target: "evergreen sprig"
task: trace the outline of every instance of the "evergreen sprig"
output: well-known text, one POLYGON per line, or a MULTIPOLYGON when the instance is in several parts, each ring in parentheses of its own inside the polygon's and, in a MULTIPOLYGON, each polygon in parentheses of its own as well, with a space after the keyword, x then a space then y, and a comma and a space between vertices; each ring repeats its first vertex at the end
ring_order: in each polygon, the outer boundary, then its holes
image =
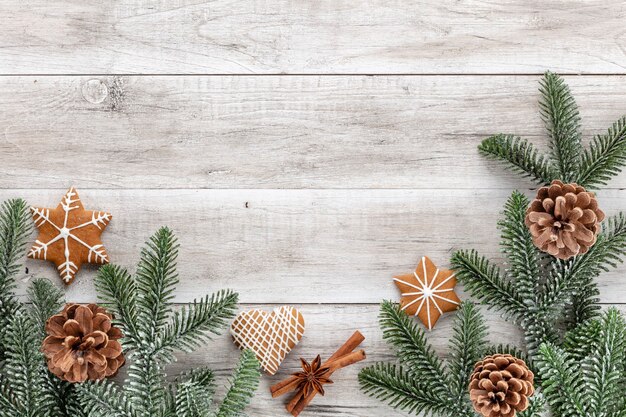
POLYGON ((101 268, 95 280, 96 287, 103 302, 107 303, 115 317, 115 322, 124 332, 123 344, 130 363, 124 385, 119 389, 111 382, 81 384, 79 391, 81 401, 86 410, 96 416, 145 417, 191 416, 204 417, 232 417, 240 415, 251 399, 260 379, 259 364, 254 354, 245 350, 231 381, 231 387, 220 407, 213 407, 214 375, 210 370, 203 369, 182 374, 172 382, 167 381, 164 367, 175 359, 174 354, 177 350, 189 352, 209 340, 212 334, 219 334, 236 312, 237 294, 230 291, 223 291, 197 300, 175 312, 172 302, 174 290, 178 282, 176 267, 178 245, 172 230, 162 227, 150 239, 141 253, 141 258, 135 277, 119 266, 106 265, 101 268))
MULTIPOLYGON (((626 252, 626 220, 622 214, 606 219, 596 242, 588 252, 567 260, 561 260, 548 256, 536 248, 524 220, 530 200, 515 190, 507 201, 502 218, 498 224, 501 231, 501 246, 507 261, 504 271, 474 250, 463 250, 455 252, 452 257, 452 264, 460 280, 471 294, 520 324, 524 330, 527 348, 532 360, 543 343, 559 344, 566 330, 598 316, 600 310, 598 289, 595 280, 602 271, 606 271, 620 263, 626 252)), ((562 78, 547 71, 540 84, 540 112, 548 131, 550 154, 544 157, 529 143, 513 136, 500 134, 485 139, 479 148, 485 154, 505 161, 515 169, 546 185, 556 178, 566 182, 577 182, 584 187, 595 188, 604 184, 626 164, 626 120, 624 116, 610 128, 607 134, 596 137, 586 150, 581 143, 580 118, 577 106, 569 88, 562 78)))
POLYGON ((25 250, 25 243, 31 228, 26 201, 19 199, 5 201, 0 207, 0 380, 0 416, 23 417, 79 417, 84 415, 76 400, 73 386, 60 380, 50 373, 39 349, 45 336, 44 327, 47 318, 58 311, 63 303, 62 294, 50 281, 43 279, 36 279, 32 281, 28 290, 27 304, 20 302, 14 294, 15 282, 25 250))
POLYGON ((508 162, 510 166, 514 171, 530 178, 539 183, 549 183, 558 176, 557 172, 550 161, 545 157, 541 155, 534 145, 526 140, 512 135, 502 134, 498 134, 487 138, 480 144, 479 149, 484 155, 492 159, 500 159, 508 162))
MULTIPOLYGON (((359 376, 363 391, 399 409, 429 416, 469 416, 474 414, 467 401, 469 372, 477 359, 487 354, 508 353, 524 360, 534 372, 536 392, 527 408, 519 417, 543 417, 544 404, 549 404, 554 417, 626 417, 626 348, 624 319, 613 309, 600 318, 599 292, 595 280, 600 273, 616 266, 626 254, 626 219, 622 214, 606 219, 595 244, 586 253, 567 260, 556 259, 536 249, 525 219, 530 200, 515 190, 506 202, 502 219, 498 223, 501 233, 501 247, 507 261, 503 268, 472 249, 454 252, 451 262, 457 276, 469 293, 523 327, 526 345, 525 350, 510 345, 484 346, 485 328, 479 314, 471 304, 464 302, 460 308, 452 335, 450 362, 447 368, 427 342, 422 330, 394 304, 385 301, 381 308, 381 325, 384 337, 394 348, 399 364, 378 364, 364 369, 359 376)), ((575 182, 589 189, 597 189, 618 173, 626 162, 626 117, 622 117, 605 135, 597 136, 586 149, 582 146, 580 114, 568 85, 558 75, 547 72, 541 82, 540 112, 549 134, 549 155, 543 155, 529 142, 514 135, 498 134, 485 139, 478 149, 488 157, 505 161, 509 167, 541 184, 548 184, 557 179, 567 183, 575 182)))
POLYGON ((575 181, 586 188, 598 188, 607 184, 610 178, 621 172, 621 167, 626 164, 626 115, 617 120, 612 126, 605 135, 599 135, 595 137, 589 146, 582 154, 579 173, 575 181))
POLYGON ((560 76, 550 72, 546 72, 540 84, 540 90, 542 97, 539 103, 541 116, 544 121, 550 137, 549 145, 553 162, 558 171, 558 178, 565 182, 573 182, 577 175, 582 151, 580 125, 580 118, 577 106, 568 86, 560 76))
POLYGON ((541 345, 538 364, 543 380, 543 391, 554 413, 559 416, 576 417, 616 417, 626 415, 626 401, 624 397, 626 390, 626 319, 613 307, 599 318, 586 322, 567 335, 565 343, 560 347, 550 344, 541 345))
POLYGON ((463 302, 458 310, 454 325, 453 336, 450 341, 451 354, 447 365, 438 357, 426 338, 423 330, 396 304, 386 301, 381 304, 380 323, 385 341, 390 344, 398 358, 399 364, 378 363, 362 370, 359 375, 360 386, 364 392, 385 402, 395 408, 417 414, 457 417, 475 417, 469 398, 469 381, 474 364, 483 357, 486 344, 486 327, 483 319, 477 308, 470 302, 463 302))
POLYGON ((539 103, 540 112, 548 132, 550 153, 544 156, 529 142, 514 135, 506 134, 497 134, 485 139, 479 147, 480 151, 491 158, 503 161, 515 171, 531 178, 541 184, 548 184, 556 178, 566 182, 575 182, 588 189, 595 189, 606 184, 611 178, 618 174, 626 163, 626 115, 613 124, 606 134, 596 136, 588 147, 584 148, 581 142, 581 121, 576 103, 567 84, 560 76, 551 72, 546 72, 540 83, 541 99, 539 103))
POLYGON ((24 252, 26 240, 31 230, 27 203, 22 198, 5 201, 0 207, 0 362, 3 358, 5 349, 4 343, 10 319, 17 311, 19 304, 13 292, 15 285, 15 277, 20 267, 19 261, 24 252))

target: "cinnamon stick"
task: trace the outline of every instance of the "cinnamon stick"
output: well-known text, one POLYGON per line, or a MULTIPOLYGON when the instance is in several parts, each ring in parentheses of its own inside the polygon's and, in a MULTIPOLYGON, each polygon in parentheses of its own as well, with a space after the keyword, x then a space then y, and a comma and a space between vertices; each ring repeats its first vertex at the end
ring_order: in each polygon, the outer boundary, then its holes
MULTIPOLYGON (((351 337, 321 366, 324 367, 328 367, 331 362, 351 352, 363 342, 365 338, 359 331, 355 331, 351 337)), ((297 377, 292 376, 272 386, 270 389, 271 394, 273 398, 283 395, 295 389, 297 385, 297 377)))
POLYGON ((360 350, 350 353, 332 361, 326 366, 330 369, 327 372, 329 376, 337 370, 351 365, 361 361, 365 359, 366 355, 364 350, 360 348, 360 350))
MULTIPOLYGON (((326 364, 330 361, 334 360, 351 352, 359 346, 366 338, 357 330, 351 336, 327 361, 326 364)), ((327 366, 324 363, 323 367, 327 366)))

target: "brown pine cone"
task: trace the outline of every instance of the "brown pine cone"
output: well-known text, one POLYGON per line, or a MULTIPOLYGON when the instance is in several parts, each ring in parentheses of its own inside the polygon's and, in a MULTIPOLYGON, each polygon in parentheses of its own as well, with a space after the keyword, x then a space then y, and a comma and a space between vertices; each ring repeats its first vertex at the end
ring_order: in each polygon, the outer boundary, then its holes
POLYGON ((541 187, 526 213, 525 223, 529 228, 534 244, 541 250, 561 259, 568 259, 579 254, 584 254, 595 244, 600 228, 600 223, 606 215, 598 208, 598 203, 593 193, 587 191, 582 187, 574 183, 570 184, 564 184, 556 179, 550 186, 541 187))
POLYGON ((120 329, 112 326, 111 321, 112 317, 105 309, 93 304, 86 305, 72 304, 67 304, 62 312, 49 318, 46 324, 45 329, 48 336, 43 340, 42 351, 47 359, 49 370, 60 378, 69 382, 83 382, 87 380, 98 380, 115 375, 125 361, 122 351, 122 347, 118 340, 123 336, 120 329))
POLYGON ((471 401, 476 411, 486 417, 514 417, 518 411, 522 412, 528 407, 529 399, 534 393, 533 380, 535 375, 529 370, 524 361, 507 354, 496 354, 486 357, 475 365, 469 388, 471 401))

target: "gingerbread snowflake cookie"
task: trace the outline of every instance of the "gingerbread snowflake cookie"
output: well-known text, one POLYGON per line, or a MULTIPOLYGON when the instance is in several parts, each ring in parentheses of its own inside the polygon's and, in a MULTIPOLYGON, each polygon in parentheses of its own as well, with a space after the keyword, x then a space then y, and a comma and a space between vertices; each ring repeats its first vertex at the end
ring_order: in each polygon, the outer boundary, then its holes
POLYGON ((54 262, 64 283, 68 286, 74 279, 76 274, 81 267, 82 263, 105 264, 109 262, 109 257, 99 237, 113 217, 107 212, 85 210, 75 189, 71 187, 56 208, 49 208, 31 207, 31 212, 36 226, 39 230, 39 236, 28 253, 29 258, 46 260, 54 262))
POLYGON ((461 301, 453 290, 457 282, 454 274, 451 270, 438 269, 428 257, 423 257, 413 273, 394 277, 394 282, 401 292, 401 309, 409 315, 416 315, 428 329, 432 329, 442 314, 456 310, 461 301))

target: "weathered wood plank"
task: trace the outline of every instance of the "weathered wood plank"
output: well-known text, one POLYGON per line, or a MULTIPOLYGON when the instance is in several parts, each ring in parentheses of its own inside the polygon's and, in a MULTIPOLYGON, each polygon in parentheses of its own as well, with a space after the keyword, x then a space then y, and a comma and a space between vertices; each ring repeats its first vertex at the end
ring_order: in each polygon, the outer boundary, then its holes
POLYGON ((596 0, 580 2, 510 0, 498 2, 466 1, 375 0, 364 3, 330 0, 305 3, 294 0, 265 1, 261 0, 215 1, 180 0, 139 2, 131 0, 113 2, 31 1, 4 0, 0 15, 3 26, 0 47, 0 72, 5 74, 174 73, 224 74, 229 73, 332 73, 541 73, 547 68, 570 73, 624 73, 626 66, 623 24, 626 15, 621 0, 596 0))
MULTIPOLYGON (((350 77, 191 77, 0 77, 0 151, 5 175, 0 176, 0 188, 61 188, 71 181, 79 188, 468 188, 530 188, 531 182, 509 173, 500 164, 481 157, 475 148, 483 137, 502 131, 523 135, 545 149, 546 137, 536 103, 539 95, 537 76, 467 77, 430 76, 350 77)), ((566 77, 580 103, 586 138, 604 131, 626 111, 626 76, 604 77, 566 77)), ((610 187, 626 188, 626 172, 611 182, 610 187)))
MULTIPOLYGON (((499 259, 497 221, 509 191, 477 190, 86 190, 80 192, 86 208, 109 210, 114 218, 102 238, 113 261, 132 268, 137 261, 141 245, 160 225, 170 225, 177 233, 181 244, 179 270, 182 281, 176 294, 176 301, 188 302, 202 292, 231 287, 239 292, 243 303, 377 303, 384 298, 397 299, 397 292, 391 281, 393 275, 413 270, 421 256, 428 255, 441 267, 445 267, 453 250, 459 248, 475 248, 487 256, 499 259)), ((621 265, 617 269, 602 275, 599 281, 603 303, 626 303, 626 283, 623 278, 626 266, 621 265)), ((21 195, 31 203, 47 206, 57 204, 63 192, 56 190, 5 190, 0 192, 0 200, 21 195)), ((68 298, 77 301, 93 300, 93 279, 94 269, 82 271, 68 290, 68 298)), ((599 195, 602 207, 609 216, 625 207, 626 190, 607 190, 599 195)), ((28 273, 19 278, 25 281, 39 274, 57 280, 55 268, 46 261, 27 260, 28 273)))
MULTIPOLYGON (((333 375, 334 385, 328 387, 328 394, 324 397, 318 396, 308 410, 307 415, 325 417, 372 417, 404 415, 396 412, 382 403, 368 397, 359 391, 357 377, 359 370, 378 361, 393 362, 394 358, 389 348, 383 340, 377 318, 379 309, 377 305, 305 305, 299 307, 304 315, 307 327, 303 340, 285 360, 278 375, 272 377, 264 376, 260 387, 248 411, 252 417, 273 417, 285 415, 282 408, 284 399, 272 399, 269 393, 269 386, 296 371, 301 357, 311 360, 318 354, 327 357, 349 337, 354 330, 360 330, 366 338, 362 346, 366 351, 368 357, 366 361, 342 370, 333 375)), ((220 375, 225 385, 227 377, 237 362, 238 353, 229 336, 224 335, 217 338, 195 353, 176 356, 180 359, 167 370, 170 375, 199 366, 210 366, 220 375)), ((507 343, 523 347, 523 341, 519 329, 503 320, 496 313, 485 311, 485 319, 490 328, 489 340, 494 344, 507 343)), ((442 357, 446 357, 454 314, 447 314, 441 318, 434 330, 428 333, 429 342, 442 357)), ((265 305, 243 305, 240 309, 260 308, 271 310, 273 306, 265 305)), ((620 305, 619 308, 626 314, 626 305, 620 305)))

